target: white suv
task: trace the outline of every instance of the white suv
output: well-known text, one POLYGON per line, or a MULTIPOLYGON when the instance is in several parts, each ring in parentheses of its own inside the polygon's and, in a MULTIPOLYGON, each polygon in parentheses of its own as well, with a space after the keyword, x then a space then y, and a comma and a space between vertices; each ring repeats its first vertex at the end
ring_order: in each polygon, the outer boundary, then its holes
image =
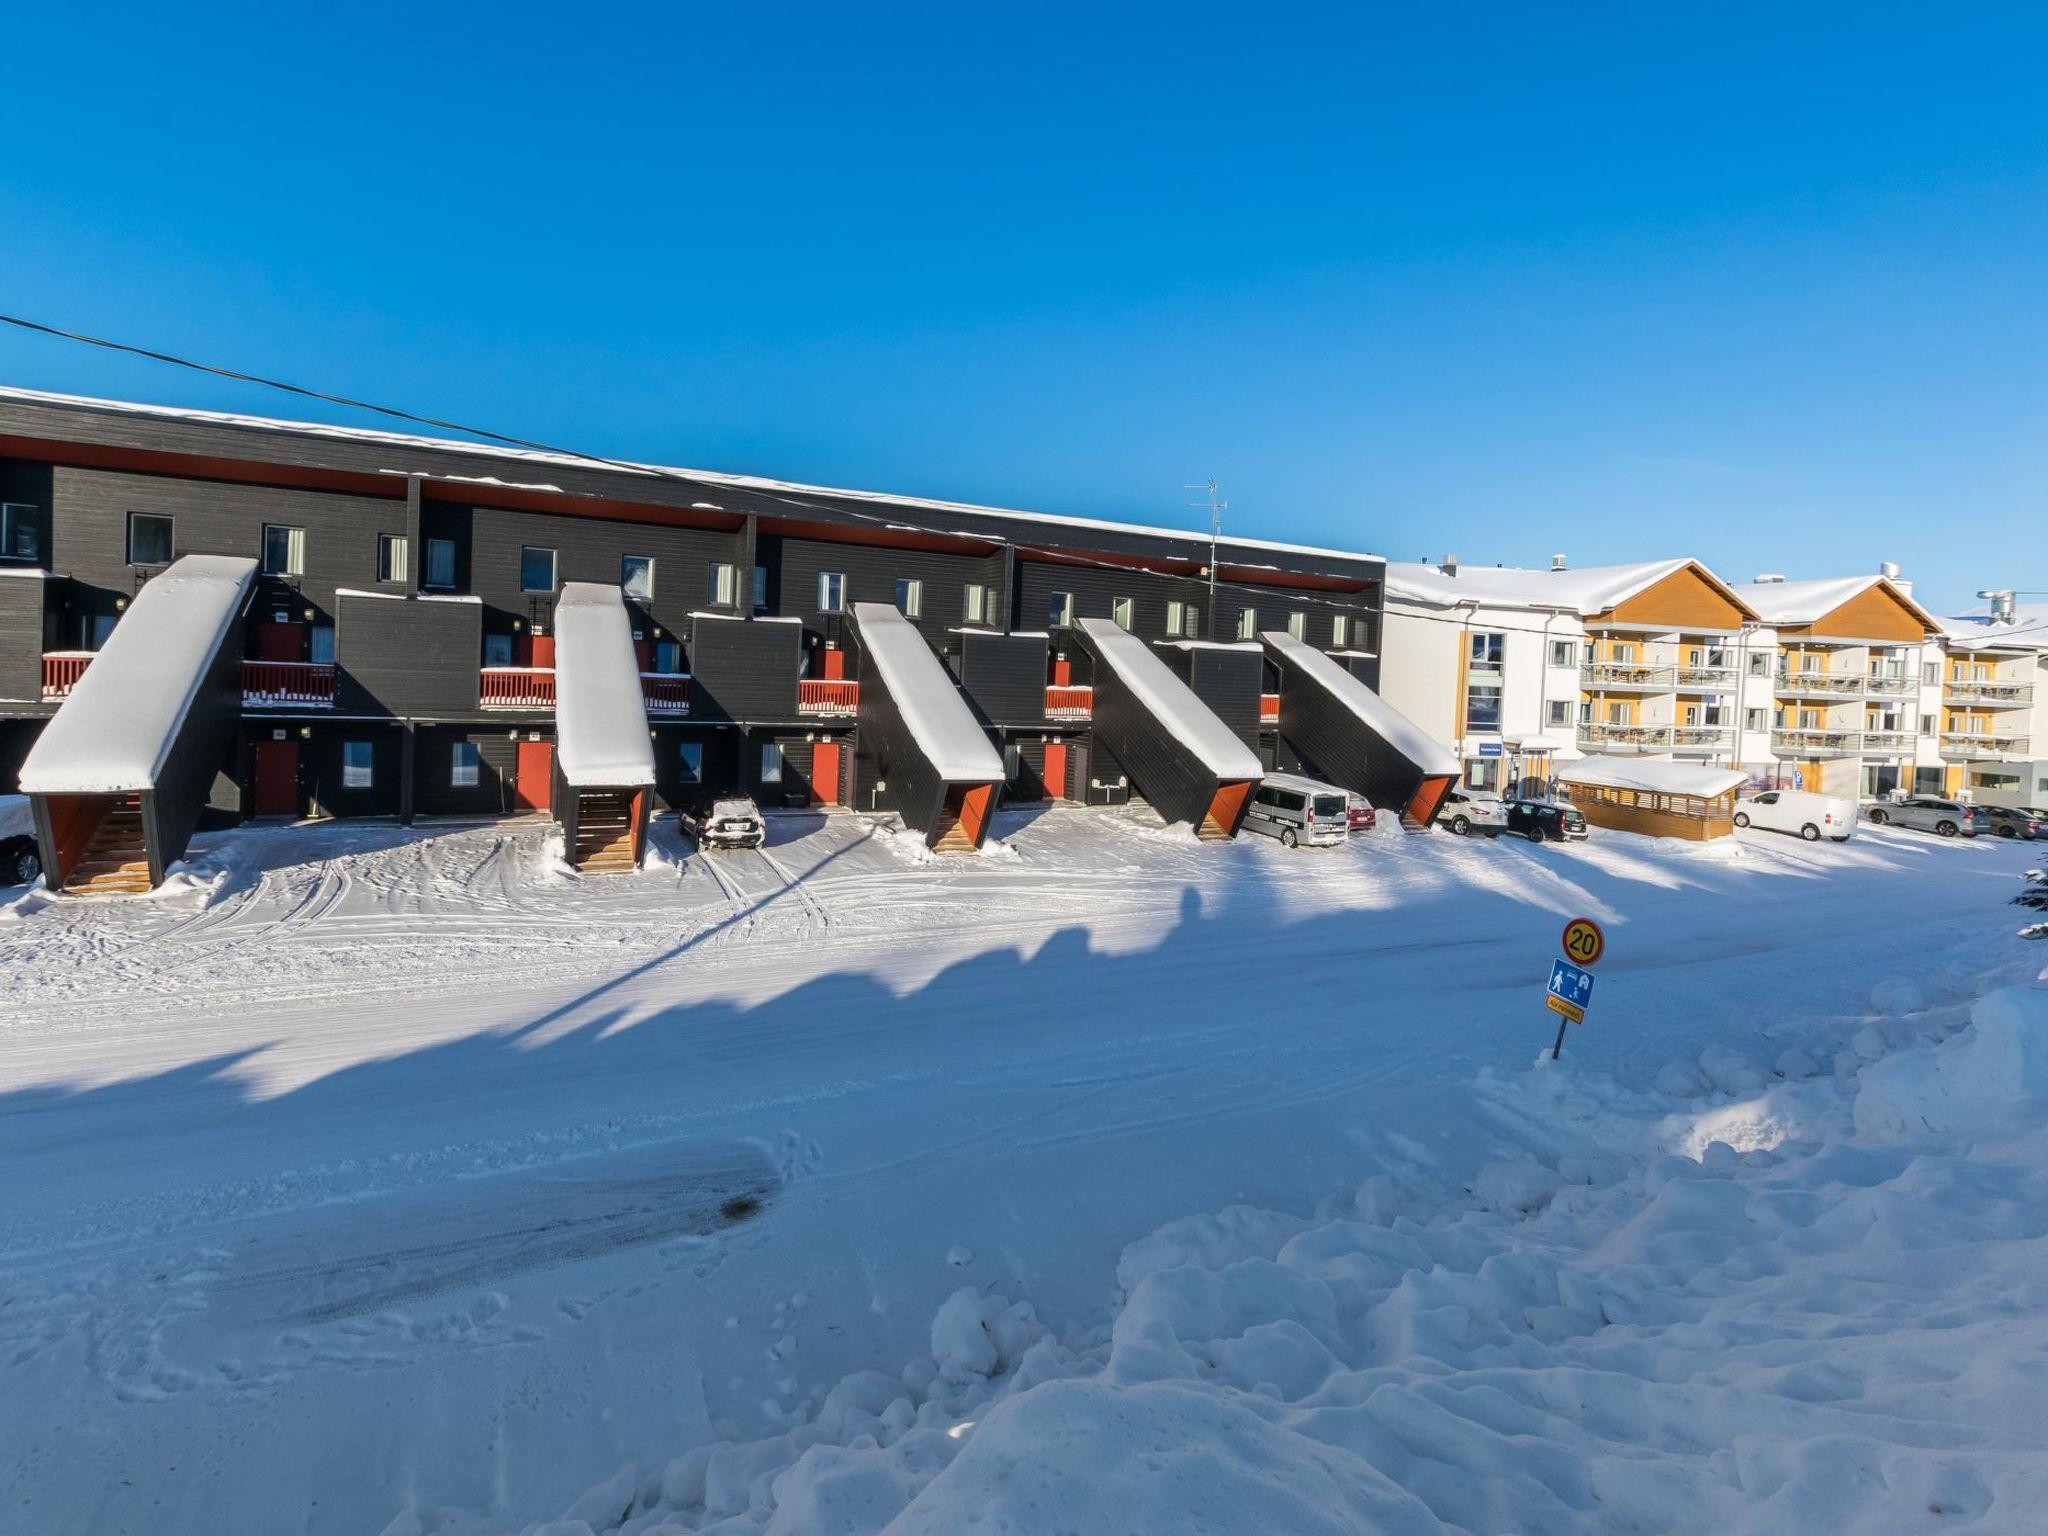
POLYGON ((1504 803, 1494 796, 1455 790, 1447 792, 1436 820, 1461 837, 1478 831, 1493 836, 1505 829, 1507 820, 1504 803))

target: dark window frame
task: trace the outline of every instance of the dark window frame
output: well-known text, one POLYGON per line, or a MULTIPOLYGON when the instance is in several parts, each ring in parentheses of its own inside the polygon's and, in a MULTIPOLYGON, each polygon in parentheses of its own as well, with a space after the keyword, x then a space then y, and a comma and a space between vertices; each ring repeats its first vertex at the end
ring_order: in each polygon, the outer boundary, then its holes
POLYGON ((126 543, 127 564, 136 568, 153 569, 168 566, 176 558, 175 519, 171 514, 131 511, 127 512, 126 543), (164 531, 164 556, 161 560, 137 558, 136 535, 139 523, 162 524, 164 531))

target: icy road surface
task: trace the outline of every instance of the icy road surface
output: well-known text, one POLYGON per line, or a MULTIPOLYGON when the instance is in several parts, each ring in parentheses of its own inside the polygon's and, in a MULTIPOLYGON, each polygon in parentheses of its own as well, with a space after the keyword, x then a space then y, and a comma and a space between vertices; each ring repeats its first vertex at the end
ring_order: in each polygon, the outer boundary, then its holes
POLYGON ((1385 1158, 1471 1171, 1507 1143, 1471 1084, 1482 1068, 1523 1067, 1551 1029, 1539 995, 1563 920, 1585 913, 1609 926, 1592 1017, 1566 1051, 1639 1080, 1785 1012, 1846 1010, 1999 924, 2027 850, 1879 832, 1842 848, 1759 834, 1704 849, 1602 833, 1570 849, 1379 833, 1333 853, 1194 843, 1126 812, 1005 814, 989 854, 944 861, 854 815, 775 817, 767 850, 699 858, 660 824, 657 866, 629 879, 579 881, 549 872, 541 826, 255 828, 201 839, 188 887, 138 902, 16 900, 0 912, 0 1526, 48 1532, 377 1532, 401 1508, 470 1510, 494 1528, 544 1518, 627 1460, 658 1466, 681 1445, 770 1433, 854 1369, 892 1370, 928 1345, 933 1310, 963 1284, 1025 1297, 1055 1330, 1102 1322, 1122 1247, 1171 1219, 1243 1202, 1306 1214, 1349 1195, 1385 1158))

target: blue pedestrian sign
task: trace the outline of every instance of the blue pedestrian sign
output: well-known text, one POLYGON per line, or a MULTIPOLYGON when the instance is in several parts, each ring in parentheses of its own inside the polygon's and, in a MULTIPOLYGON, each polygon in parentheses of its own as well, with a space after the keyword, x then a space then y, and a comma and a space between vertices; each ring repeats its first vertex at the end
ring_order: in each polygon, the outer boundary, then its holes
POLYGON ((1503 754, 1503 748, 1500 742, 1483 742, 1478 744, 1478 754, 1482 759, 1491 758, 1500 758, 1503 754))
POLYGON ((1553 963, 1546 1000, 1546 1007, 1573 1022, 1582 1022, 1590 1001, 1595 977, 1591 972, 1558 958, 1553 963))

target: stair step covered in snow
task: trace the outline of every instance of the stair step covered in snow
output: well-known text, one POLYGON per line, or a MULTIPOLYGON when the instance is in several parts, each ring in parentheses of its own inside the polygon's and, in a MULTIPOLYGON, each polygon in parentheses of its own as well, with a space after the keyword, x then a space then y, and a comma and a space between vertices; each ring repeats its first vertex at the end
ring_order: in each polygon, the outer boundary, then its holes
POLYGON ((1094 662, 1093 735, 1129 774, 1134 788, 1168 823, 1187 823, 1208 841, 1234 836, 1262 771, 1258 755, 1214 712, 1151 646, 1106 618, 1082 618, 1075 629, 1094 662))
POLYGON ((1375 806, 1397 810, 1406 826, 1428 826, 1462 769, 1451 753, 1337 661, 1284 631, 1265 631, 1258 637, 1280 674, 1279 734, 1316 775, 1366 797, 1375 806))
POLYGON ((892 605, 863 602, 851 606, 852 632, 861 655, 858 725, 860 803, 894 811, 934 849, 979 849, 985 837, 1005 775, 1002 761, 955 680, 914 625, 892 605))
POLYGON ((245 557, 186 555, 147 582, 36 741, 21 769, 20 787, 31 799, 46 881, 53 890, 140 892, 161 883, 168 865, 182 856, 235 742, 241 711, 242 618, 253 593, 257 562, 245 557))
POLYGON ((564 850, 572 866, 590 873, 623 872, 637 868, 644 854, 655 768, 638 659, 622 594, 617 587, 585 582, 565 582, 555 608, 556 772, 552 795, 555 817, 564 829, 564 850))

